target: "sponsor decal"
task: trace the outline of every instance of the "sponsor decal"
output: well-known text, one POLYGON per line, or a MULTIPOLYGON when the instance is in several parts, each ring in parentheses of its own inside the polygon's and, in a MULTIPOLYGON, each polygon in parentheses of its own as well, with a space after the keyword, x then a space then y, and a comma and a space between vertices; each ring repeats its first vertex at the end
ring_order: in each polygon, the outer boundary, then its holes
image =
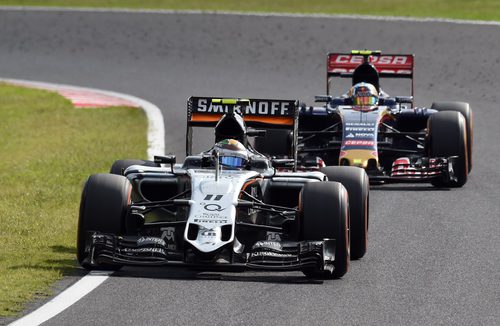
POLYGON ((198 218, 215 219, 219 219, 221 216, 217 213, 207 213, 203 212, 201 216, 194 216, 198 218))
POLYGON ((209 194, 203 199, 206 200, 212 200, 212 197, 214 201, 218 201, 222 199, 223 197, 223 195, 215 195, 209 194))
POLYGON ((208 230, 206 231, 202 231, 200 235, 204 237, 216 237, 217 233, 213 230, 208 230))
POLYGON ((348 126, 369 126, 374 127, 375 125, 375 123, 371 122, 345 122, 345 125, 348 126))
POLYGON ((266 236, 266 240, 271 241, 281 241, 281 233, 277 232, 267 231, 266 236))
POLYGON ((166 255, 166 251, 162 248, 154 247, 147 247, 145 248, 121 248, 120 250, 121 252, 131 254, 148 253, 150 254, 155 253, 163 255, 166 255))
POLYGON ((296 255, 292 254, 282 253, 271 252, 265 251, 260 251, 258 252, 254 252, 250 254, 250 258, 259 257, 267 257, 286 258, 296 258, 296 255))
POLYGON ((355 137, 362 138, 374 138, 375 135, 372 133, 355 133, 355 137))
POLYGON ((282 246, 280 242, 274 241, 258 241, 253 245, 252 249, 257 249, 264 248, 268 249, 281 250, 282 248, 282 246))
POLYGON ((161 238, 166 240, 170 241, 174 240, 175 231, 175 227, 165 227, 160 229, 163 233, 162 232, 161 238))
POLYGON ((236 105, 213 104, 210 99, 206 99, 200 98, 195 104, 194 111, 202 113, 227 113, 230 106, 234 107, 236 112, 241 113, 245 115, 271 115, 282 116, 291 114, 292 105, 293 101, 251 101, 249 106, 245 106, 242 110, 241 106, 236 105))
MULTIPOLYGON (((369 56, 369 62, 375 64, 400 65, 404 65, 408 63, 410 56, 385 55, 380 56, 369 56)), ((345 63, 355 64, 359 64, 363 63, 363 56, 353 55, 346 54, 348 55, 337 55, 332 62, 334 63, 347 64, 345 63)))
POLYGON ((373 132, 375 131, 375 127, 346 127, 345 130, 348 131, 352 131, 369 132, 373 132))
POLYGON ((344 142, 344 146, 374 146, 375 144, 375 142, 371 140, 348 140, 344 142))
MULTIPOLYGON (((383 55, 379 56, 369 56, 369 62, 372 63, 379 72, 387 73, 408 75, 412 74, 413 66, 413 55, 383 55)), ((331 73, 336 73, 353 72, 357 66, 363 63, 363 56, 359 55, 333 53, 329 55, 328 62, 328 71, 331 73)))
POLYGON ((177 246, 175 240, 175 227, 164 227, 159 230, 163 232, 162 233, 161 238, 165 240, 167 249, 172 250, 177 250, 177 246))
POLYGON ((155 245, 162 246, 166 246, 166 242, 163 240, 163 236, 162 238, 152 237, 139 237, 141 238, 137 239, 137 245, 140 246, 148 246, 155 245))
POLYGON ((210 203, 212 204, 208 204, 204 205, 204 209, 207 211, 217 211, 219 212, 225 209, 226 208, 222 208, 222 206, 218 204, 216 204, 210 203))
POLYGON ((219 243, 221 234, 220 232, 220 228, 213 229, 209 229, 202 227, 201 227, 199 231, 197 240, 198 240, 201 244, 206 245, 206 244, 214 246, 218 241, 219 243))
POLYGON ((196 223, 220 224, 228 224, 228 220, 227 219, 213 220, 211 219, 195 218, 193 221, 196 223))
POLYGON ((345 137, 348 138, 354 138, 355 137, 354 134, 350 133, 345 137))
POLYGON ((200 215, 198 215, 192 220, 196 223, 220 224, 227 224, 229 223, 229 219, 225 216, 221 216, 217 213, 208 213, 204 212, 200 215))

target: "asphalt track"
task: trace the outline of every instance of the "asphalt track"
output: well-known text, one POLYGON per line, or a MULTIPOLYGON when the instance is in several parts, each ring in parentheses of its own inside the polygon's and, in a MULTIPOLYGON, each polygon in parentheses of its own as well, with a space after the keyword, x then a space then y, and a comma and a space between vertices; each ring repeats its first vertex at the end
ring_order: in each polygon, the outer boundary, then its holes
POLYGON ((475 113, 474 170, 464 189, 438 190, 425 186, 396 186, 372 188, 370 202, 370 248, 366 257, 351 264, 351 270, 343 279, 320 284, 310 283, 299 273, 198 273, 181 269, 152 269, 126 268, 71 307, 46 323, 52 325, 207 324, 342 325, 425 324, 500 325, 500 175, 497 168, 500 157, 500 94, 498 83, 500 72, 500 27, 492 26, 345 19, 230 16, 223 15, 94 13, 0 11, 0 76, 88 86, 121 92, 144 98, 160 106, 165 116, 166 149, 182 157, 184 152, 185 101, 190 95, 296 98, 310 103, 314 95, 324 92, 325 53, 334 50, 345 51, 354 48, 382 49, 386 52, 407 52, 417 54, 416 84, 417 106, 430 105, 433 100, 461 100, 470 102, 475 113))

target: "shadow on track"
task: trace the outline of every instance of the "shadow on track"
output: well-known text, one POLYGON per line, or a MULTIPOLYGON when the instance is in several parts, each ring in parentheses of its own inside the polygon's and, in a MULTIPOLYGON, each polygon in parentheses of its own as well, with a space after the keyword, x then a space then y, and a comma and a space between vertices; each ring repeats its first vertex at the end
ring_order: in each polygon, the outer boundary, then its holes
POLYGON ((390 185, 371 185, 370 188, 371 191, 400 191, 419 192, 432 191, 439 192, 448 191, 452 190, 449 188, 438 188, 431 185, 413 184, 409 184, 411 185, 396 185, 398 186, 390 185))
POLYGON ((238 272, 199 271, 187 269, 182 267, 149 267, 145 268, 135 267, 125 267, 121 270, 113 273, 111 277, 163 279, 176 280, 200 280, 215 281, 246 282, 272 283, 277 284, 322 284, 324 280, 309 279, 301 275, 272 272, 258 272, 254 271, 238 272))

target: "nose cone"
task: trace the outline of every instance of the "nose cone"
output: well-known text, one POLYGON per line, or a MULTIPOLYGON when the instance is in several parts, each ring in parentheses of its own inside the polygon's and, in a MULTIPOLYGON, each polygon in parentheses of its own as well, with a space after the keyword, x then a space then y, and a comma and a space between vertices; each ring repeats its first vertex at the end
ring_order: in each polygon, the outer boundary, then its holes
POLYGON ((376 162, 376 166, 379 167, 378 157, 375 151, 369 150, 347 150, 345 151, 341 151, 339 158, 339 164, 342 165, 357 166, 365 169, 370 165, 374 164, 369 162, 376 162))

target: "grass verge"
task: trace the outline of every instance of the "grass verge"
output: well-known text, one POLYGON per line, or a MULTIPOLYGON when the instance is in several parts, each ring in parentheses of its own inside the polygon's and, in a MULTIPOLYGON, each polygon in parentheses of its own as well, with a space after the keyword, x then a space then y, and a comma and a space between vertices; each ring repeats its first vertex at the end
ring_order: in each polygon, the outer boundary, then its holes
POLYGON ((76 232, 79 202, 83 183, 90 173, 107 172, 113 161, 118 158, 142 158, 146 156, 146 138, 147 122, 142 110, 129 108, 83 109, 74 109, 69 101, 54 93, 11 86, 0 84, 0 285, 0 316, 10 316, 21 310, 26 301, 42 296, 50 295, 50 285, 63 276, 75 273, 76 232))
POLYGON ((191 9, 210 10, 225 10, 271 12, 344 14, 382 15, 399 16, 424 17, 439 17, 461 19, 484 20, 500 20, 500 1, 496 0, 420 0, 416 1, 398 0, 361 0, 355 1, 333 0, 214 0, 207 1, 203 0, 144 0, 140 1, 134 0, 0 0, 0 5, 81 7, 118 8, 135 8, 187 10, 191 9))

